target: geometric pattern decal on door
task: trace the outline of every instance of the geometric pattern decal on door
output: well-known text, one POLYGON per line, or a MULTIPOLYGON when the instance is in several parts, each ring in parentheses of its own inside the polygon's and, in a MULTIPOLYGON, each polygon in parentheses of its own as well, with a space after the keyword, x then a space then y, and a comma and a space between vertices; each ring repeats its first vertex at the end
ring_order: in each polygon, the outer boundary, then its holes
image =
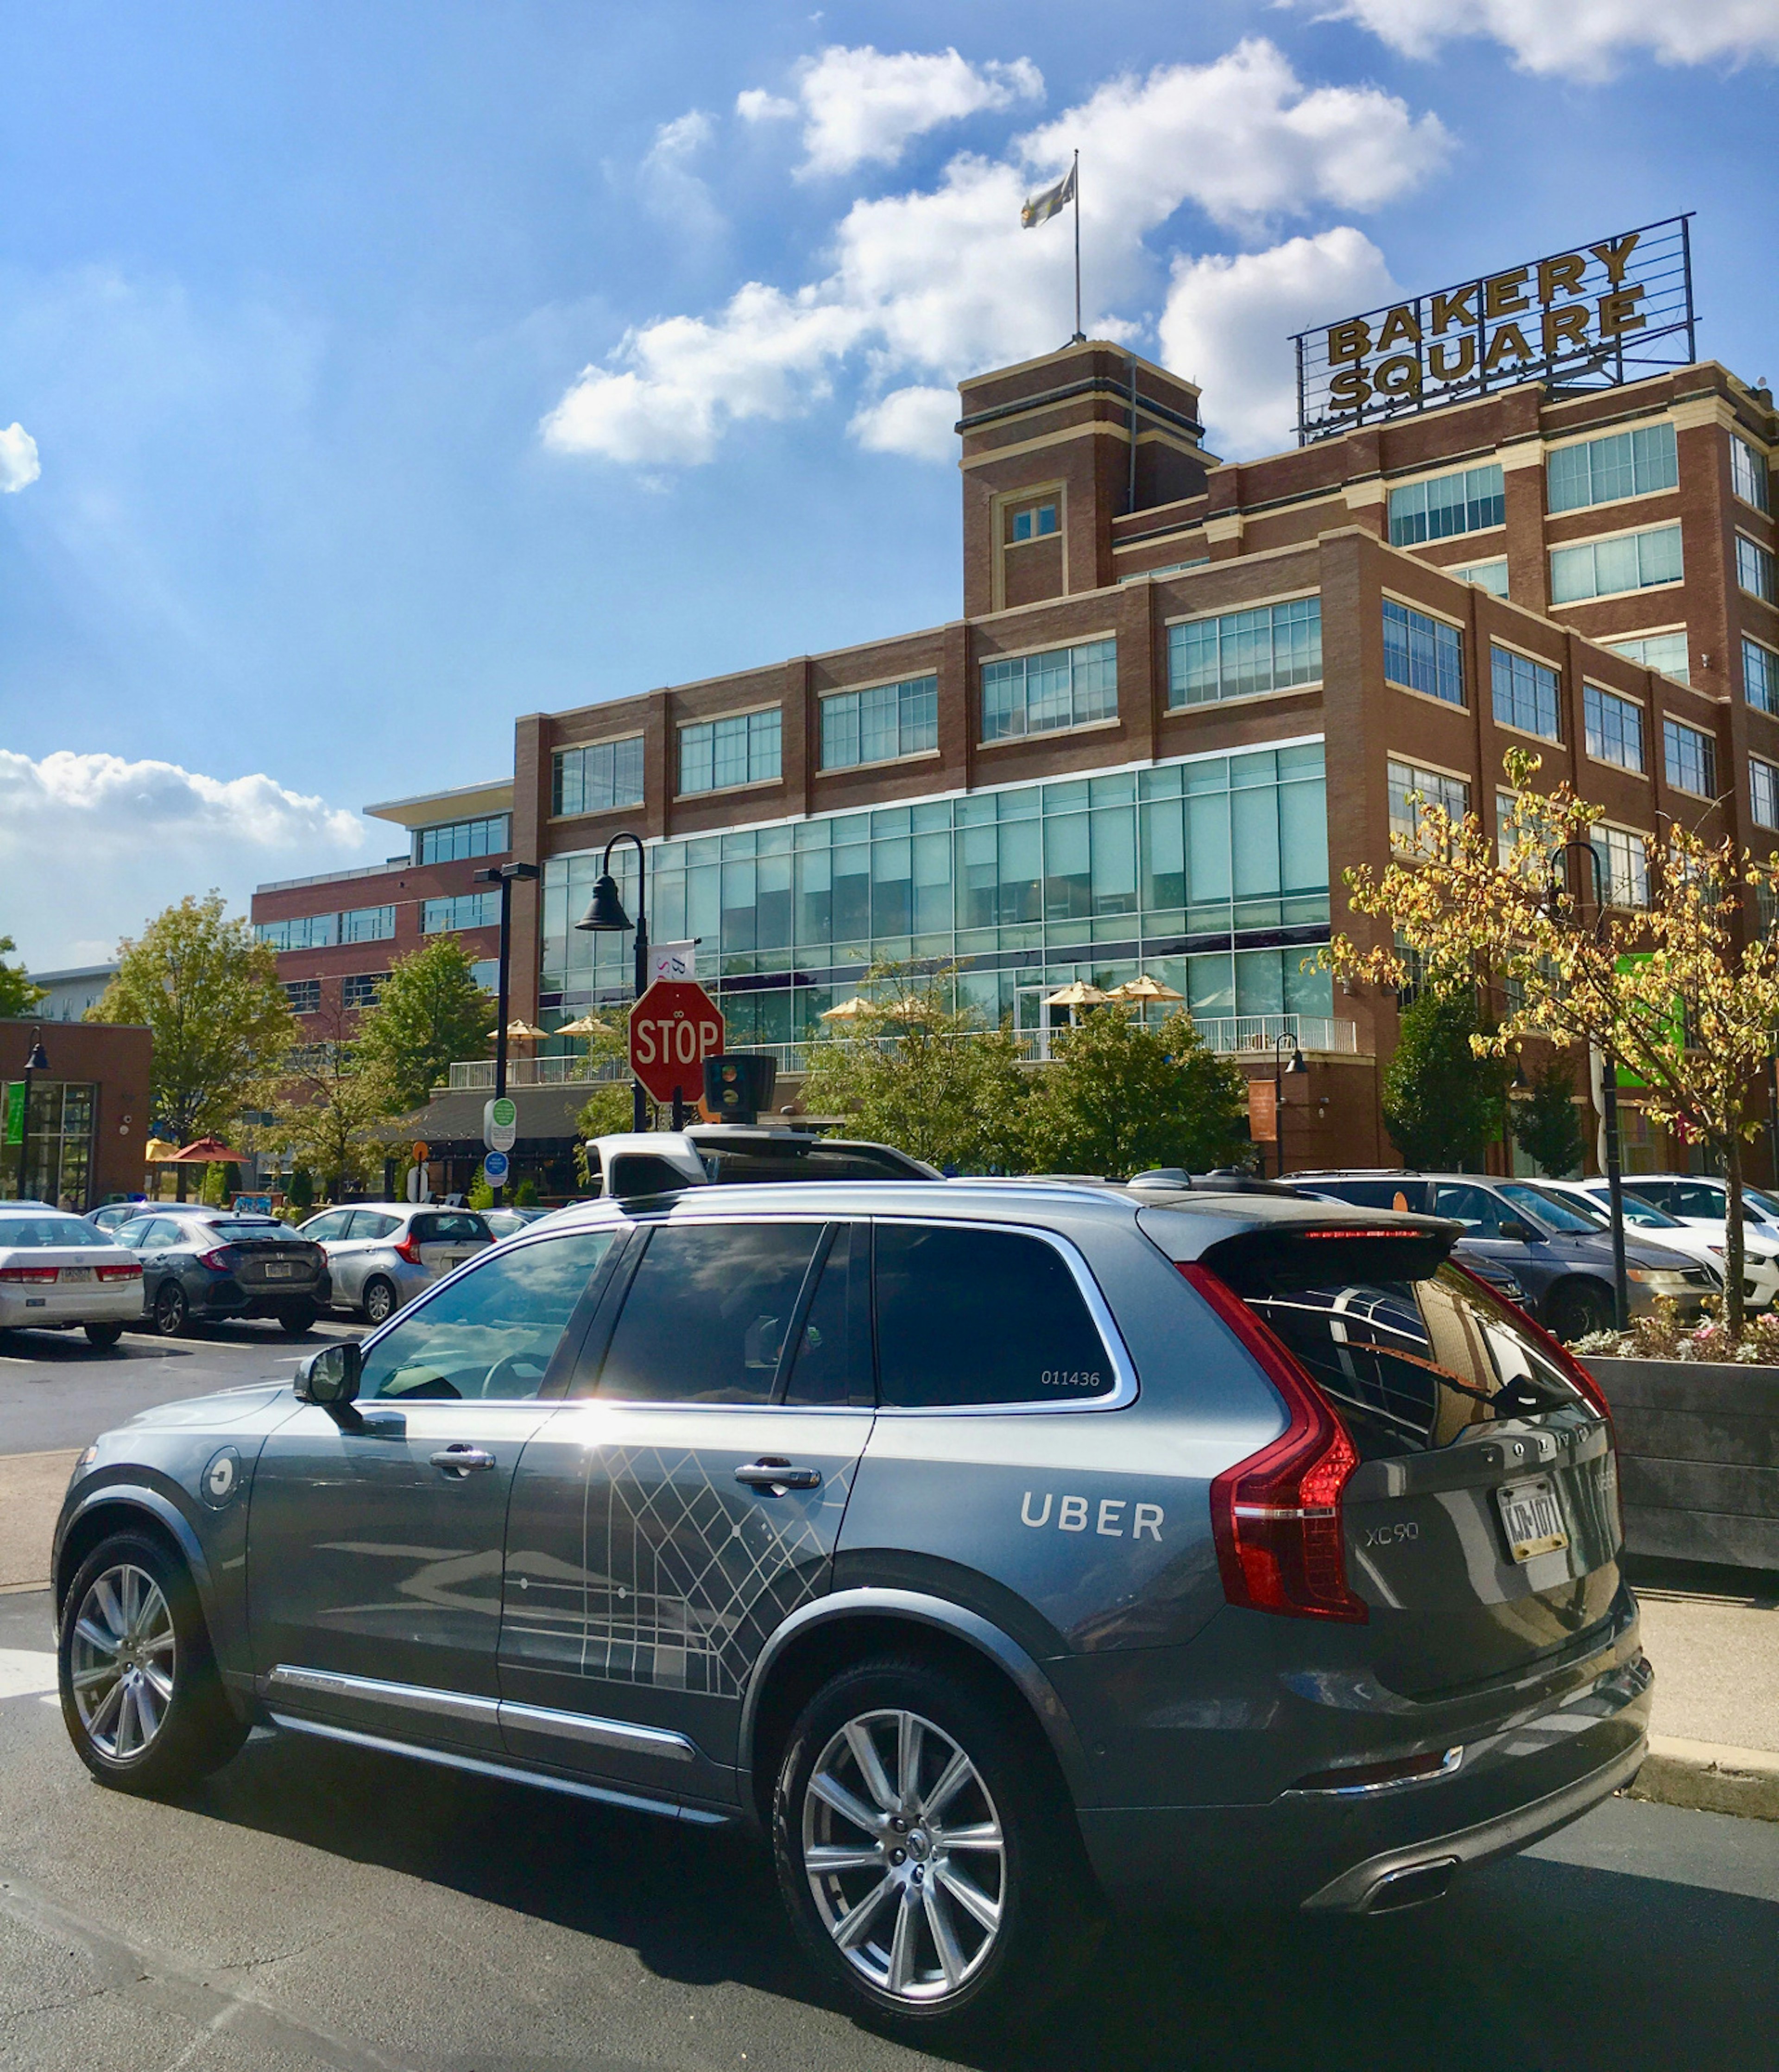
POLYGON ((582 1669, 587 1675, 727 1697, 740 1694, 766 1635, 791 1612, 822 1592, 857 1464, 845 1462, 825 1475, 820 1489, 762 1498, 733 1482, 733 1456, 717 1455, 728 1486, 717 1486, 697 1452, 641 1448, 606 1453, 598 1465, 608 1506, 602 1576, 598 1548, 588 1545, 588 1611, 582 1669))

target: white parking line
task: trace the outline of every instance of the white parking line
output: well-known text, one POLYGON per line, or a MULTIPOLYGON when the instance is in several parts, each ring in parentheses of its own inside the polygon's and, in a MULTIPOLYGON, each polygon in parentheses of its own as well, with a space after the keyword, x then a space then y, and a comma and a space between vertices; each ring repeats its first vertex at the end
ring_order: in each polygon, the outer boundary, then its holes
POLYGON ((54 1652, 0 1647, 0 1699, 54 1692, 57 1688, 57 1660, 54 1652))

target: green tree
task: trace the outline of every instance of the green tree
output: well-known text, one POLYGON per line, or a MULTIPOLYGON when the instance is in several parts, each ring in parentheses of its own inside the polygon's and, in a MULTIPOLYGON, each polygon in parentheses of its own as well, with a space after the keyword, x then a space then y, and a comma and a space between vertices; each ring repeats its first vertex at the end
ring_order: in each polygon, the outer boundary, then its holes
POLYGON ((0 935, 0 1018, 27 1018, 46 995, 46 990, 29 980, 23 963, 11 966, 3 961, 4 956, 17 948, 14 939, 9 935, 0 935))
POLYGON ((848 1133, 884 1142, 931 1163, 964 1171, 1017 1170, 1023 1160, 1023 1119, 1028 1084, 1010 1030, 990 1028, 979 1009, 955 1001, 955 964, 923 974, 903 965, 885 964, 868 972, 866 1006, 851 1022, 830 1024, 809 1046, 803 1104, 811 1114, 842 1117, 848 1133))
POLYGON ((392 1154, 401 1133, 392 1112, 395 1104, 382 1073, 368 1066, 343 1032, 347 1015, 337 1009, 331 1015, 325 1039, 305 1045, 290 1058, 275 1111, 273 1128, 290 1153, 294 1167, 310 1169, 325 1177, 329 1198, 337 1201, 346 1187, 366 1185, 380 1174, 384 1160, 392 1154))
POLYGON ((1391 1137, 1408 1167, 1430 1170, 1478 1169, 1483 1145, 1500 1132, 1510 1063, 1498 1057, 1478 1055, 1471 1039, 1484 1031, 1474 986, 1459 982, 1447 987, 1426 984, 1401 1016, 1397 1048, 1383 1070, 1381 1090, 1383 1120, 1391 1137))
POLYGON ((380 1075, 398 1112, 411 1111, 426 1104, 433 1087, 446 1081, 451 1063, 482 1059, 488 1055, 496 1002, 474 979, 470 955, 455 935, 439 935, 393 965, 375 1005, 363 1013, 354 1036, 354 1046, 364 1067, 380 1075))
POLYGON ((585 1059, 590 1069, 604 1071, 610 1075, 599 1079, 576 1116, 575 1170, 582 1186, 592 1185, 584 1146, 589 1139, 631 1132, 634 1119, 633 1083, 628 1067, 628 1005, 600 1009, 594 1018, 605 1026, 585 1039, 585 1059))
POLYGON ((1159 1025, 1144 1024, 1124 1007, 1088 1009, 1082 1022, 1052 1039, 1052 1064, 1037 1076, 1026 1112, 1027 1152, 1031 1170, 1092 1174, 1119 1179, 1158 1166, 1202 1170, 1226 1163, 1247 1147, 1246 1083, 1236 1066, 1206 1047, 1189 1015, 1181 1010, 1159 1025))
POLYGON ((315 1197, 313 1174, 308 1167, 299 1164, 292 1170, 287 1198, 291 1207, 305 1215, 313 1207, 315 1197))
MULTIPOLYGON (((189 895, 150 921, 140 939, 120 944, 118 973, 86 1019, 100 1023, 145 1025, 151 1030, 150 1107, 154 1133, 180 1145, 205 1134, 224 1135, 243 1108, 266 1105, 257 1096, 275 1082, 298 1033, 269 948, 256 940, 246 920, 227 917, 221 894, 213 891, 201 900, 189 895)), ((178 1168, 183 1199, 186 1168, 178 1168)))
POLYGON ((1584 1157, 1585 1137, 1576 1103, 1573 1067, 1559 1056, 1534 1076, 1529 1097, 1513 1105, 1513 1133, 1520 1147, 1535 1161, 1543 1173, 1553 1178, 1566 1178, 1580 1171, 1584 1157))

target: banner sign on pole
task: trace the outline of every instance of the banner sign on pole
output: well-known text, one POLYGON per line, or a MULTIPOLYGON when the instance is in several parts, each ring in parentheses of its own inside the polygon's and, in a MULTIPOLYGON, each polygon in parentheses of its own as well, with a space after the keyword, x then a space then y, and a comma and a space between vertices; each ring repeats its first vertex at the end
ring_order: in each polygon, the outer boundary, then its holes
POLYGON ((695 982, 696 939, 680 941, 650 944, 648 952, 649 985, 660 981, 695 982))

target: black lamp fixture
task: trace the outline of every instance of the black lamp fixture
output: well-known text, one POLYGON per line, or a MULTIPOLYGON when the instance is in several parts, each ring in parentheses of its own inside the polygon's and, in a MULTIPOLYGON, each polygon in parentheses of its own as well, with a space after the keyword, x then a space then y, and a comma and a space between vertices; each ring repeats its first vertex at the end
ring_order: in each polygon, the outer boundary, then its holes
POLYGON ((23 1067, 23 1095, 20 1119, 20 1139, 17 1181, 17 1198, 25 1199, 28 1151, 31 1083, 33 1073, 47 1072, 51 1066, 41 1038, 41 1026, 34 1026, 31 1047, 23 1067))
MULTIPOLYGON (((630 830, 621 830, 612 837, 606 846, 601 870, 587 912, 574 925, 578 931, 622 933, 634 928, 634 998, 639 1001, 648 985, 647 924, 645 906, 647 854, 642 838, 630 830), (613 849, 620 842, 628 841, 635 845, 638 859, 637 914, 634 925, 627 913, 610 865, 613 849)), ((633 1128, 639 1134, 647 1131, 648 1123, 647 1096, 640 1081, 633 1080, 633 1128)), ((680 1126, 680 1101, 676 1098, 676 1127, 680 1126)))
POLYGON ((1283 1076, 1306 1075, 1308 1069, 1296 1035, 1282 1031, 1275 1038, 1275 1106, 1274 1124, 1277 1178, 1282 1180, 1284 1172, 1283 1076), (1288 1062, 1284 1060, 1284 1054, 1286 1045, 1291 1046, 1288 1062))

